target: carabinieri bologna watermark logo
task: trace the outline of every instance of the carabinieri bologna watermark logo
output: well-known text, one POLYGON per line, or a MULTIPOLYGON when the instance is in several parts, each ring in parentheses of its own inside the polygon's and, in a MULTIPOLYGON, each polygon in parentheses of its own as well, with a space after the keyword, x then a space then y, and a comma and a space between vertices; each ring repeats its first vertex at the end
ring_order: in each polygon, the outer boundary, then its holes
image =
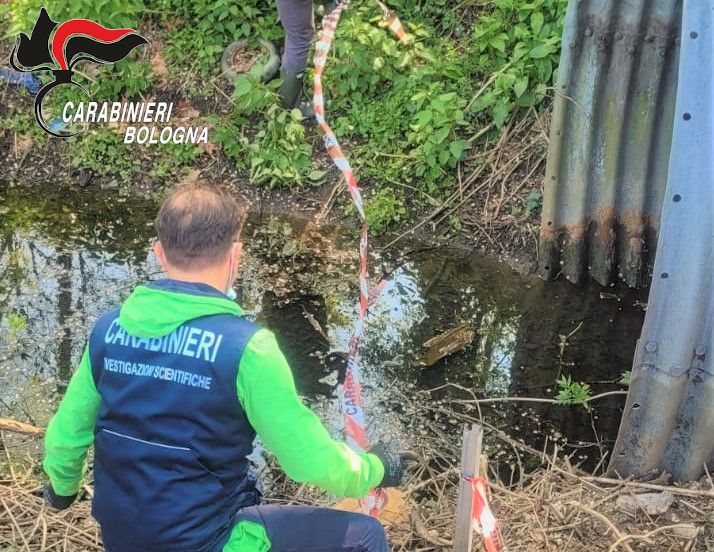
MULTIPOLYGON (((124 59, 137 47, 148 44, 147 40, 131 28, 110 29, 88 19, 74 19, 59 23, 51 19, 46 9, 42 8, 29 38, 25 33, 20 33, 10 57, 10 64, 14 70, 25 72, 50 71, 54 78, 36 93, 34 108, 36 120, 43 130, 56 137, 67 138, 78 133, 54 129, 44 118, 42 107, 46 96, 52 89, 64 85, 77 87, 90 97, 86 88, 73 79, 76 64, 83 60, 100 64, 112 64, 124 59)), ((166 102, 77 102, 67 101, 62 111, 61 123, 120 123, 125 125, 124 143, 206 143, 208 139, 207 127, 176 127, 166 126, 160 130, 152 126, 136 126, 137 123, 169 123, 174 105, 166 102)))

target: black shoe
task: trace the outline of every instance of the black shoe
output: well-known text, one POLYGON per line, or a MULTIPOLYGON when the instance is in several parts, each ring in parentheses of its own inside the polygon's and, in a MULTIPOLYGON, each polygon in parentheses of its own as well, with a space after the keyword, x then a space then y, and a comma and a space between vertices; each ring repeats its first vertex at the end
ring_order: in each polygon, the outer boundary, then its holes
POLYGON ((283 73, 282 76, 283 81, 279 89, 279 93, 281 100, 281 105, 287 109, 298 108, 303 92, 304 73, 295 74, 287 73, 283 73))
POLYGON ((304 73, 295 74, 283 73, 282 75, 283 81, 279 89, 279 93, 281 100, 281 105, 287 109, 299 109, 303 115, 303 119, 307 119, 314 118, 314 112, 311 102, 304 99, 303 95, 304 73))

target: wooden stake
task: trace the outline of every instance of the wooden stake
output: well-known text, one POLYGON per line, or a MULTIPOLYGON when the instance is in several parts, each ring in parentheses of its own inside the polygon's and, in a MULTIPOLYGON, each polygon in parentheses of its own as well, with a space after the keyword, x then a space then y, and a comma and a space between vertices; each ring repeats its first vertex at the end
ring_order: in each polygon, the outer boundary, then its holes
MULTIPOLYGON (((473 490, 472 485, 460 477, 456 514, 456 522, 453 552, 472 552, 472 521, 471 517, 473 498, 473 490)), ((479 476, 479 465, 481 454, 483 430, 479 424, 464 428, 460 469, 462 476, 475 477, 479 476)))

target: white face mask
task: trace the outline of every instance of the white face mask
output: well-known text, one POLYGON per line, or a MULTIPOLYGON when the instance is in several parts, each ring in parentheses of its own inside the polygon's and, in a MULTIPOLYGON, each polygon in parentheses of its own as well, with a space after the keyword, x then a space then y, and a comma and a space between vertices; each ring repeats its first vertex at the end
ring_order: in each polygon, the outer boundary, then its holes
MULTIPOLYGON (((232 276, 229 280, 225 293, 225 294, 229 300, 234 301, 237 299, 237 295, 234 289, 233 288, 233 283, 234 279, 232 276)), ((235 276, 235 269, 232 269, 230 273, 234 276, 235 276)))

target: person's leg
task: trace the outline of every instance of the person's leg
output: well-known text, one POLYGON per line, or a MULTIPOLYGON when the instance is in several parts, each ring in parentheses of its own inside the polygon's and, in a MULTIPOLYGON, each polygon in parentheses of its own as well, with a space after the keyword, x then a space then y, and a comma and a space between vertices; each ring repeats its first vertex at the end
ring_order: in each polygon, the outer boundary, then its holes
POLYGON ((309 52, 315 31, 313 9, 313 0, 277 0, 278 14, 285 33, 284 50, 282 59, 281 72, 283 83, 279 91, 283 102, 284 107, 294 108, 299 106, 301 98, 304 72, 307 66, 309 52))
POLYGON ((277 0, 278 14, 285 33, 284 49, 281 68, 285 73, 300 74, 306 69, 312 40, 315 32, 313 10, 313 0, 277 0))
POLYGON ((240 549, 242 535, 263 527, 269 541, 269 552, 390 552, 383 528, 377 519, 365 515, 323 508, 304 506, 259 505, 240 510, 235 517, 236 525, 231 539, 223 550, 227 552, 240 549))

